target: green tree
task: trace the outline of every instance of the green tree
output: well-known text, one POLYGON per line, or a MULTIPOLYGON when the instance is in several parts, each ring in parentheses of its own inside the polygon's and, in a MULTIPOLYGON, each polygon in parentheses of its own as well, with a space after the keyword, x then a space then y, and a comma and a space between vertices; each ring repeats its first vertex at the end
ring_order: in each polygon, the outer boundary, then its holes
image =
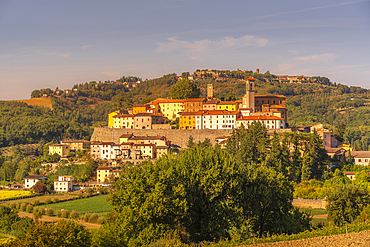
POLYGON ((349 223, 354 221, 360 214, 363 209, 370 203, 370 197, 368 191, 364 188, 355 185, 349 184, 345 184, 341 185, 335 186, 332 190, 328 192, 327 196, 328 206, 327 204, 328 218, 333 220, 336 225, 341 225, 347 222, 349 223))
POLYGON ((232 135, 228 138, 226 147, 228 152, 234 156, 237 164, 247 164, 253 162, 260 162, 265 161, 267 153, 267 148, 269 145, 269 139, 267 136, 267 130, 265 126, 259 122, 254 122, 249 125, 245 127, 243 126, 240 128, 233 130, 232 135))
POLYGON ((183 79, 179 81, 174 85, 172 86, 170 90, 170 94, 173 99, 181 99, 194 98, 198 98, 200 95, 200 90, 195 83, 190 81, 186 79, 183 79))
POLYGON ((56 224, 52 224, 42 223, 38 224, 29 231, 27 233, 25 237, 17 239, 6 244, 4 246, 14 247, 23 246, 47 246, 51 247, 68 246, 91 246, 91 235, 89 231, 85 229, 85 227, 73 221, 67 221, 61 220, 56 224))

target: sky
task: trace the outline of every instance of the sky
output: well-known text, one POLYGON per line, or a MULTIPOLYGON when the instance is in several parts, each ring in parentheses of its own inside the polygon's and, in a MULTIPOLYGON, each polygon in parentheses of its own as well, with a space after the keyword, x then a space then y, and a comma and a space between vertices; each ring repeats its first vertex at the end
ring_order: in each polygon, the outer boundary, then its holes
POLYGON ((116 80, 123 76, 136 76, 145 79, 157 78, 170 73, 193 72, 197 69, 242 70, 254 70, 259 69, 261 73, 269 72, 278 75, 291 75, 324 76, 335 82, 351 86, 370 87, 370 0, 279 0, 141 0, 112 0, 108 1, 82 0, 47 0, 43 1, 35 0, 0 0, 0 100, 21 99, 29 98, 33 90, 44 88, 68 89, 77 84, 92 81, 116 80))

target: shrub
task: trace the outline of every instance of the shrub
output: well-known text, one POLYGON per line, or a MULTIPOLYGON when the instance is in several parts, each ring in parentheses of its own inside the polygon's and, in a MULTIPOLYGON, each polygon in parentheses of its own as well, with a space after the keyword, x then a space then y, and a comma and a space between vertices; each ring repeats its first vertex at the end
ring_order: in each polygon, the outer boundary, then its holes
POLYGON ((45 213, 45 208, 44 207, 40 207, 38 211, 40 214, 40 215, 44 215, 45 213))
POLYGON ((31 203, 35 206, 36 206, 40 204, 39 200, 35 200, 31 203))
POLYGON ((70 215, 70 218, 73 219, 78 219, 79 217, 79 215, 77 211, 73 210, 72 211, 70 215))
POLYGON ((46 214, 47 216, 51 216, 54 215, 54 210, 51 208, 46 208, 46 214))
POLYGON ((49 198, 47 198, 44 202, 44 204, 51 204, 52 202, 53 201, 49 198))
POLYGON ((11 204, 10 202, 9 208, 14 209, 18 208, 17 207, 17 203, 13 202, 11 204))
POLYGON ((34 207, 33 210, 33 214, 35 214, 39 212, 39 208, 38 207, 34 207))
POLYGON ((58 198, 54 198, 52 199, 53 203, 55 203, 59 202, 59 199, 58 198))
POLYGON ((61 210, 57 210, 56 212, 56 216, 59 217, 63 216, 62 215, 62 214, 61 210))
POLYGON ((70 214, 71 213, 67 210, 63 210, 62 213, 62 217, 65 218, 69 218, 70 214))
POLYGON ((28 204, 26 203, 22 203, 20 206, 20 211, 25 212, 26 210, 26 208, 28 204))
POLYGON ((98 218, 97 223, 102 225, 103 224, 107 221, 106 220, 104 216, 102 216, 98 218))
POLYGON ((87 213, 83 215, 83 220, 86 222, 88 222, 91 214, 89 213, 87 213))
POLYGON ((99 217, 97 213, 92 213, 89 218, 89 222, 95 222, 93 223, 97 222, 97 221, 99 217))
POLYGON ((33 211, 33 205, 29 204, 28 206, 27 204, 26 211, 28 213, 32 213, 33 211))

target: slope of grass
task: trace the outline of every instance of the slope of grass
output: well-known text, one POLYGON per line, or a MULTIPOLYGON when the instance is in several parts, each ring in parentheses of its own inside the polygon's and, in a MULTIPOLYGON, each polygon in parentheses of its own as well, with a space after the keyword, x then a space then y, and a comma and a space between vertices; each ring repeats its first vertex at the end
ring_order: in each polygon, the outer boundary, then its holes
POLYGON ((52 208, 55 210, 60 210, 62 209, 71 211, 74 210, 80 213, 81 214, 90 213, 94 213, 103 214, 108 212, 112 210, 112 206, 108 204, 106 200, 108 196, 107 195, 103 195, 101 196, 96 196, 77 200, 58 203, 45 205, 44 207, 48 208, 52 208))

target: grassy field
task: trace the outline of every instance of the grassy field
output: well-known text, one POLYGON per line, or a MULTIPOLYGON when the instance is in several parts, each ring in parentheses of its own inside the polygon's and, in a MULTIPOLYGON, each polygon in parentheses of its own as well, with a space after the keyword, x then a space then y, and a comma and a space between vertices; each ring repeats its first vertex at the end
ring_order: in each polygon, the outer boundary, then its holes
POLYGON ((51 97, 44 97, 40 98, 34 98, 23 100, 19 100, 17 101, 23 102, 29 105, 32 105, 46 107, 51 109, 52 111, 52 104, 50 98, 51 97))
POLYGON ((73 210, 77 211, 79 214, 92 213, 97 213, 100 215, 104 215, 108 212, 112 210, 112 206, 108 204, 106 200, 108 196, 109 195, 105 195, 101 196, 97 196, 71 201, 52 204, 44 205, 45 208, 52 208, 55 210, 62 210, 60 209, 68 210, 71 212, 73 210))
POLYGON ((42 202, 49 198, 52 200, 55 198, 57 198, 60 200, 68 199, 69 198, 73 198, 78 196, 78 194, 74 194, 68 193, 69 194, 60 193, 56 193, 58 194, 40 196, 29 198, 16 200, 8 201, 4 202, 4 204, 8 205, 14 202, 16 203, 20 203, 24 202, 33 203, 31 202, 38 200, 36 201, 42 202))
POLYGON ((0 200, 2 200, 6 199, 19 197, 26 196, 30 196, 31 194, 31 192, 29 191, 23 191, 7 190, 0 190, 0 200))

